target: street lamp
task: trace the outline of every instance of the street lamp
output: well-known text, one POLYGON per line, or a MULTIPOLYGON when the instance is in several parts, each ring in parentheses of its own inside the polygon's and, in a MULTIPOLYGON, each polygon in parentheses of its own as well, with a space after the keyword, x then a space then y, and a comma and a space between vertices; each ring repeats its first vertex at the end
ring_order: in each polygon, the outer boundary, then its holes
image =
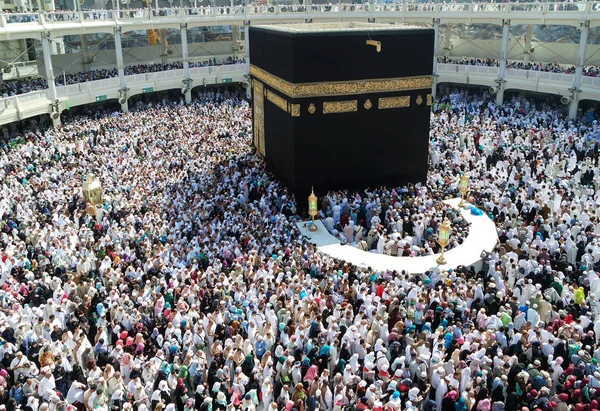
POLYGON ((439 230, 438 238, 438 242, 442 249, 441 255, 436 260, 437 264, 442 265, 448 263, 444 257, 444 249, 449 243, 450 230, 451 226, 450 222, 446 217, 441 224, 439 230))
POLYGON ((464 198, 467 192, 468 192, 469 184, 469 177, 468 175, 463 173, 460 178, 459 186, 459 190, 461 194, 461 200, 459 204, 459 207, 463 207, 465 203, 464 198))
POLYGON ((318 229, 315 224, 314 217, 318 214, 317 209, 317 201, 318 199, 314 192, 313 188, 311 188, 311 193, 308 199, 309 208, 308 211, 309 217, 310 215, 312 219, 312 223, 309 229, 310 231, 314 232, 318 230, 318 229))

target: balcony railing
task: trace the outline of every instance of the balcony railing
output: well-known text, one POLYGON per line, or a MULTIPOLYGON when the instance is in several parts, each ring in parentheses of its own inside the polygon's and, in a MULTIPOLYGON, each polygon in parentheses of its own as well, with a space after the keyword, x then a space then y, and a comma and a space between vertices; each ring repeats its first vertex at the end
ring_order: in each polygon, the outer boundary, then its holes
MULTIPOLYGON (((94 102, 95 96, 104 94, 117 93, 121 86, 119 77, 105 79, 85 82, 56 87, 58 98, 64 100, 68 99, 74 101, 76 105, 94 102)), ((184 69, 169 70, 124 76, 130 96, 141 93, 143 88, 150 86, 158 91, 180 87, 184 76, 184 69)), ((247 64, 238 64, 190 68, 190 77, 193 81, 192 87, 204 85, 203 79, 207 79, 206 84, 217 84, 215 80, 232 77, 237 77, 239 82, 247 71, 247 64)), ((38 105, 46 107, 50 99, 49 93, 47 89, 8 97, 0 98, 0 117, 5 110, 22 108, 27 105, 38 105)))
MULTIPOLYGON (((533 70, 518 69, 506 68, 504 79, 507 83, 507 88, 514 89, 519 89, 567 95, 574 82, 574 74, 548 72, 533 70)), ((489 85, 493 85, 499 76, 499 68, 497 67, 464 65, 460 64, 439 63, 437 67, 438 83, 449 82, 467 82, 470 84, 489 85)), ((581 89, 585 91, 588 99, 600 100, 600 78, 583 76, 582 80, 581 89)))
POLYGON ((167 8, 123 10, 100 10, 34 13, 9 13, 1 14, 0 24, 40 24, 42 18, 46 22, 95 21, 118 20, 157 20, 178 17, 238 17, 282 15, 354 14, 358 16, 370 14, 391 13, 407 16, 419 14, 430 14, 436 17, 470 15, 475 16, 486 13, 497 13, 505 15, 518 14, 533 17, 549 13, 556 13, 556 18, 572 18, 569 13, 589 13, 592 18, 600 18, 600 2, 593 2, 571 3, 561 2, 559 3, 478 3, 444 4, 423 3, 417 4, 404 3, 384 4, 351 4, 301 5, 240 6, 228 7, 167 8))

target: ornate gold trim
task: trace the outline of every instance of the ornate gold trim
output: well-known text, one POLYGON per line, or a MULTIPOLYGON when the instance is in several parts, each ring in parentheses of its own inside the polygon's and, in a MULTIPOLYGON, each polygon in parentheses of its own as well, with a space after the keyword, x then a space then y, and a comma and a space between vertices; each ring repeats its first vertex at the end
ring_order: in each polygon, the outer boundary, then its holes
POLYGON ((255 66, 251 65, 250 70, 251 75, 291 98, 300 98, 324 96, 333 96, 354 95, 372 93, 405 91, 431 88, 433 83, 432 76, 424 76, 393 78, 379 79, 370 79, 350 81, 307 83, 300 83, 294 84, 277 77, 255 66))
POLYGON ((310 114, 314 114, 316 112, 316 108, 314 104, 312 103, 311 102, 308 108, 308 111, 310 114))
POLYGON ((299 117, 301 113, 300 108, 300 104, 291 104, 291 113, 292 117, 299 117))
POLYGON ((270 90, 267 89, 267 93, 266 94, 267 100, 271 102, 277 106, 281 109, 286 112, 288 112, 288 103, 285 99, 274 93, 270 90))
POLYGON ((253 79, 254 96, 253 105, 254 112, 253 135, 253 141, 258 153, 264 157, 265 155, 265 146, 264 123, 264 88, 263 84, 253 79))
POLYGON ((358 100, 350 100, 346 101, 323 102, 323 113, 325 114, 340 113, 353 112, 357 111, 358 100))
POLYGON ((364 108, 367 110, 371 109, 372 108, 372 104, 370 100, 371 99, 367 99, 364 104, 364 108))
POLYGON ((427 97, 427 106, 431 106, 432 104, 432 94, 428 94, 427 97))
POLYGON ((259 79, 270 86, 289 96, 293 96, 293 87, 292 83, 290 83, 275 76, 251 64, 250 69, 250 74, 259 79))
POLYGON ((252 84, 253 88, 254 88, 259 92, 257 93, 262 95, 263 89, 263 84, 255 79, 253 79, 252 84))
POLYGON ((378 107, 380 109, 405 108, 410 106, 410 96, 402 96, 398 97, 391 97, 379 98, 378 107))
POLYGON ((421 95, 418 95, 416 99, 416 103, 417 105, 421 105, 423 103, 423 99, 421 95))

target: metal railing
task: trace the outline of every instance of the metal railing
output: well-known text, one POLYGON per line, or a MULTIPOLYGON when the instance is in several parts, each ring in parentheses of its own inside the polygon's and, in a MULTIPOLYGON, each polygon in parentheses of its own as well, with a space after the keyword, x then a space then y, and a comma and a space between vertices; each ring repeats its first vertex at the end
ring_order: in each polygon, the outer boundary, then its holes
POLYGON ((307 15, 334 14, 369 14, 390 13, 402 16, 429 14, 436 17, 467 15, 479 15, 485 13, 499 13, 507 16, 519 14, 534 17, 542 13, 556 13, 556 18, 573 18, 572 13, 587 13, 593 18, 600 18, 600 2, 564 3, 470 3, 448 4, 421 3, 363 4, 284 5, 220 6, 214 7, 141 9, 101 10, 29 13, 8 13, 0 14, 0 24, 39 24, 43 22, 56 22, 141 19, 156 20, 178 17, 247 17, 261 15, 287 15, 302 14, 307 15))
MULTIPOLYGON (((117 77, 68 85, 56 86, 57 94, 58 98, 68 99, 70 97, 85 95, 89 95, 106 94, 111 91, 116 91, 121 88, 120 79, 117 77)), ((168 84, 179 84, 184 77, 184 69, 169 70, 124 76, 128 88, 141 87, 146 84, 153 84, 163 81, 172 81, 168 84)), ((246 74, 247 70, 247 63, 216 66, 198 67, 190 68, 190 78, 200 81, 203 78, 209 76, 224 76, 246 74)), ((0 98, 0 115, 3 109, 17 109, 18 107, 38 101, 40 105, 46 105, 50 97, 47 89, 22 94, 14 96, 0 98)), ((195 86, 201 85, 203 83, 191 83, 195 86)), ((131 95, 138 94, 132 91, 131 95)))
MULTIPOLYGON (((520 80, 524 81, 541 82, 545 82, 563 86, 566 90, 573 84, 574 74, 564 73, 557 73, 533 70, 517 69, 507 68, 505 71, 505 80, 510 81, 520 80)), ((455 73, 463 75, 476 76, 482 76, 497 79, 499 74, 499 68, 491 66, 480 66, 445 63, 438 63, 437 70, 437 74, 442 75, 446 74, 451 75, 455 73)), ((600 87, 600 78, 594 77, 582 77, 582 84, 585 86, 600 87)))

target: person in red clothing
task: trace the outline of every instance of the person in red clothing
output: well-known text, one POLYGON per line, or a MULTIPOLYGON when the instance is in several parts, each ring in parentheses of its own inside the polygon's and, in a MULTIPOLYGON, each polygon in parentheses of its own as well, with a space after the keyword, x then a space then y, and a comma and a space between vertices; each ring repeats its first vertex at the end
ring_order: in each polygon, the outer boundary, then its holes
POLYGON ((367 402, 367 398, 365 397, 361 397, 357 404, 356 409, 359 410, 368 410, 369 408, 369 406, 367 402))
POLYGON ((384 285, 383 281, 379 281, 376 291, 376 295, 381 298, 385 289, 385 285, 384 285))

